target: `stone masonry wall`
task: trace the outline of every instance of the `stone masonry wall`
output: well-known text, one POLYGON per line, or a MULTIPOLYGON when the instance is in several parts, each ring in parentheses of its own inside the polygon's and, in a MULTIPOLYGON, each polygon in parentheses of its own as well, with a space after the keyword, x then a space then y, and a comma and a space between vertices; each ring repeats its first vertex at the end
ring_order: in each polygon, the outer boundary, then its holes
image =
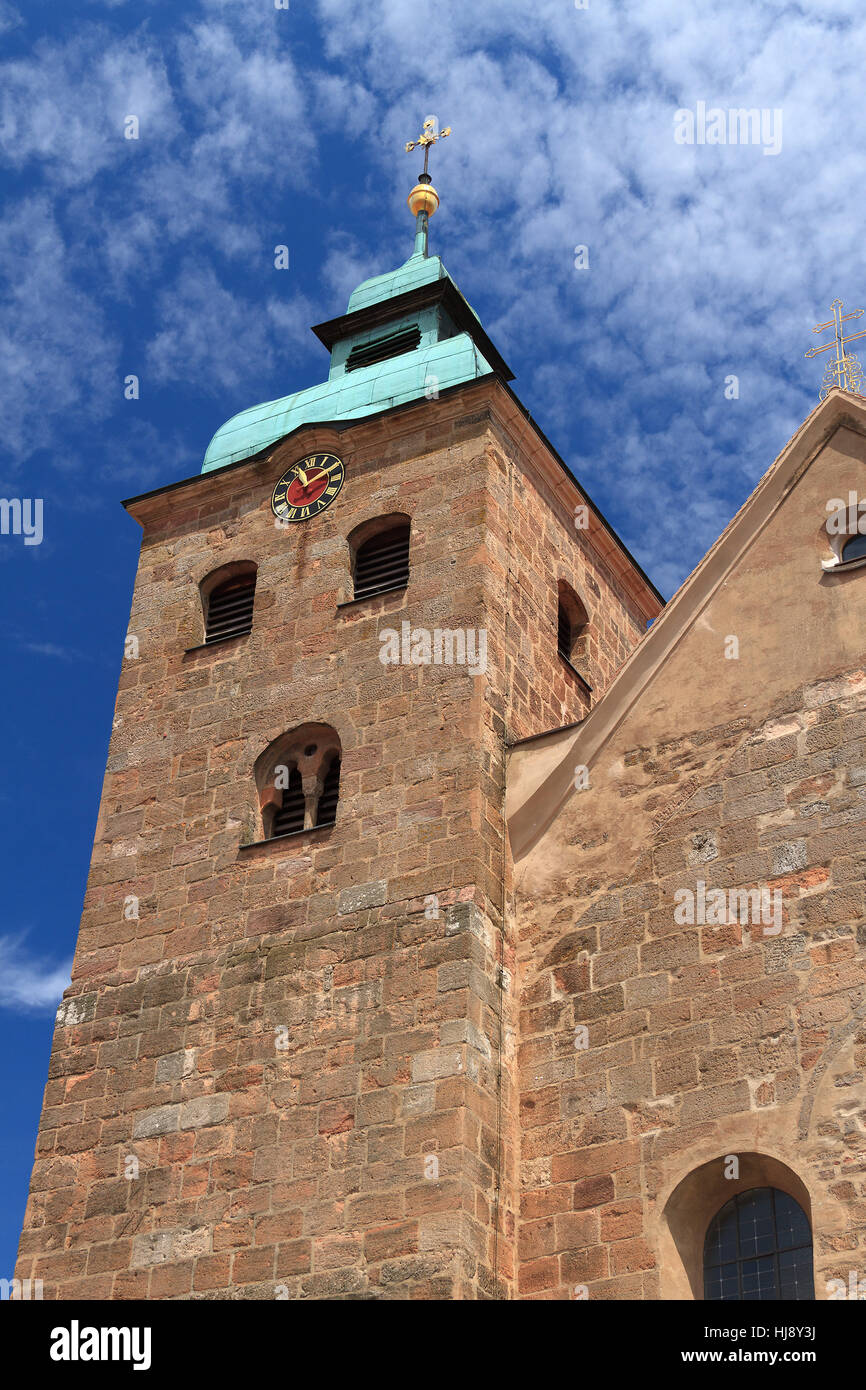
MULTIPOLYGON (((708 1219, 737 1189, 762 1182, 785 1187, 805 1203, 813 1225, 816 1298, 866 1265, 866 674, 857 670, 790 691, 756 727, 743 718, 694 734, 629 748, 616 770, 618 799, 649 817, 651 832, 632 860, 605 864, 587 829, 586 850, 567 888, 522 900, 520 1057, 521 1201, 519 1298, 700 1298, 700 1249, 708 1219), (740 923, 736 909, 722 925, 676 922, 677 891, 764 887, 782 895, 782 929, 740 923), (724 1155, 764 1155, 758 1176, 738 1185, 723 1181, 724 1155), (674 1219, 678 1192, 696 1171, 690 1249, 674 1219), (575 1045, 584 1026, 589 1045, 575 1045)), ((582 843, 578 820, 572 820, 574 843, 582 843)))
POLYGON ((582 718, 598 699, 647 629, 647 619, 656 616, 662 605, 645 594, 643 609, 618 581, 591 541, 589 529, 575 525, 574 511, 528 467, 518 439, 501 427, 491 452, 491 496, 490 515, 491 557, 494 567, 493 607, 509 614, 502 631, 501 682, 508 695, 508 735, 513 742, 582 718), (566 581, 583 601, 589 618, 585 658, 579 664, 593 691, 589 697, 557 651, 558 581, 566 581))
MULTIPOLYGON (((264 460, 137 502, 145 533, 129 628, 139 652, 124 663, 72 983, 59 1011, 17 1276, 42 1278, 46 1297, 479 1297, 508 1294, 512 1276, 514 1131, 511 1071, 513 942, 503 938, 504 737, 508 718, 507 649, 525 620, 507 630, 501 567, 503 471, 490 405, 499 387, 486 384, 344 432, 306 429, 264 460), (332 725, 343 743, 337 825, 243 850, 262 835, 252 765, 273 739, 307 721, 332 725), (396 511, 412 517, 411 579, 407 590, 352 605, 346 536, 360 523, 396 511), (414 626, 489 629, 490 670, 475 678, 462 668, 381 665, 378 631, 406 620, 414 626), (276 529, 268 506, 275 479, 297 457, 327 447, 345 458, 347 481, 336 503, 310 526, 276 529), (219 565, 241 560, 258 564, 253 632, 224 645, 188 651, 204 640, 198 584, 219 565)), ((549 727, 554 707, 532 701, 534 648, 520 637, 525 688, 515 727, 528 734, 549 727)), ((537 554, 546 523, 538 512, 520 517, 521 550, 537 554)), ((580 699, 558 676, 556 705, 579 719, 580 699)), ((554 568, 542 575, 546 603, 554 568)))

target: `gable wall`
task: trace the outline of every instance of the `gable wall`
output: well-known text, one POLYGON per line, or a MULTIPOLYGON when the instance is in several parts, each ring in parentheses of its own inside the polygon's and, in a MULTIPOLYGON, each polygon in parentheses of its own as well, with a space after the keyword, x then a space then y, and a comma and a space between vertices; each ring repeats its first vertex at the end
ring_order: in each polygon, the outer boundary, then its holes
POLYGON ((735 1191, 720 1170, 724 1155, 768 1154, 801 1180, 812 1204, 818 1297, 826 1296, 826 1281, 866 1262, 866 898, 866 674, 862 668, 866 627, 866 569, 825 578, 819 560, 830 552, 820 534, 829 498, 864 489, 865 439, 850 429, 839 431, 789 489, 784 500, 592 761, 589 788, 574 794, 517 869, 521 1212, 519 1296, 566 1298, 585 1285, 591 1297, 694 1297, 686 1253, 678 1250, 665 1207, 684 1177, 707 1162, 705 1220, 735 1191), (702 880, 708 887, 763 887, 783 894, 783 930, 676 923, 674 894, 702 880), (739 637, 739 659, 724 658, 727 636, 739 637), (588 1048, 574 1047, 578 1026, 588 1028, 588 1048))

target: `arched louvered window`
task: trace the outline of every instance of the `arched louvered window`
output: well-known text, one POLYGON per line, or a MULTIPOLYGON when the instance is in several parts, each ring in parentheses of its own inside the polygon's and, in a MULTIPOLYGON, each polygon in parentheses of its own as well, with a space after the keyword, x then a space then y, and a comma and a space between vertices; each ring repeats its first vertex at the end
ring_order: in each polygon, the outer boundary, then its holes
POLYGON ((406 518, 397 524, 377 532, 357 546, 354 557, 353 575, 354 579, 354 599, 360 599, 407 586, 409 578, 410 521, 406 518))
POLYGON ((295 765, 289 771, 288 785, 282 791, 282 804, 276 809, 271 826, 271 836, 274 837, 303 830, 305 821, 305 799, 300 772, 295 765))
POLYGON ((339 790, 340 770, 341 764, 338 756, 331 761, 324 779, 322 790, 318 801, 316 822, 317 826, 331 825, 335 823, 339 790))
POLYGON ((206 614, 205 644, 209 644, 249 633, 252 629, 256 575, 253 571, 233 576, 210 590, 205 600, 206 614))
POLYGON ((814 1299, 812 1240, 809 1222, 803 1209, 788 1193, 774 1187, 760 1187, 739 1193, 725 1204, 710 1223, 704 1242, 704 1299, 710 1301, 805 1301, 814 1299))
POLYGON ((254 771, 262 820, 262 839, 273 839, 335 824, 340 785, 341 749, 339 737, 333 728, 323 724, 309 723, 281 735, 257 759, 254 771))

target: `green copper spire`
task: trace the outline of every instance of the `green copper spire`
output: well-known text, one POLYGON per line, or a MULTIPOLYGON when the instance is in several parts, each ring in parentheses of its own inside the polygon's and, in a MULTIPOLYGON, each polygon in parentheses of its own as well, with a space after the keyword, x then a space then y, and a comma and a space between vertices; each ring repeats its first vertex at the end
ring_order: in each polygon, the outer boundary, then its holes
POLYGON ((509 381, 512 375, 481 326, 480 320, 460 293, 438 256, 428 255, 428 220, 440 204, 427 169, 430 146, 450 133, 450 128, 436 133, 433 117, 425 121, 422 136, 405 148, 425 147, 425 168, 407 200, 416 222, 413 255, 395 270, 364 281, 350 295, 346 315, 313 328, 330 353, 328 381, 242 411, 223 425, 211 439, 201 472, 209 472, 254 456, 304 424, 362 418, 414 401, 436 399, 443 391, 492 374, 509 381))

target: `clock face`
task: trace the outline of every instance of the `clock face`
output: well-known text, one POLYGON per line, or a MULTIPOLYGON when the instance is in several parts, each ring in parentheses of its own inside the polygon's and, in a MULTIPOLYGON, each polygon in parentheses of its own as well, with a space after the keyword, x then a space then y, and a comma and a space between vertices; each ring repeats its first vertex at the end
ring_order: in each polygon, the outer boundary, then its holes
POLYGON ((327 508, 334 500, 342 488, 344 480, 344 464, 338 457, 330 453, 316 453, 305 457, 289 467, 276 484, 271 503, 275 517, 290 522, 308 521, 327 508))

